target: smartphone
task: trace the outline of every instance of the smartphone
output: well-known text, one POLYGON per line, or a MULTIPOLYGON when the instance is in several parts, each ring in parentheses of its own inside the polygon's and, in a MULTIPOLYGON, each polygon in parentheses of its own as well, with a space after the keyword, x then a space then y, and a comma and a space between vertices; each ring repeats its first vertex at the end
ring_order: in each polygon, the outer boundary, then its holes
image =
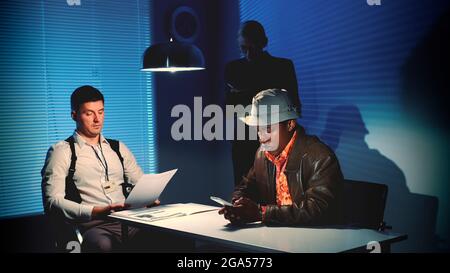
POLYGON ((210 199, 222 205, 223 206, 231 206, 232 208, 233 204, 229 203, 231 202, 226 201, 221 198, 213 196, 210 196, 210 199))

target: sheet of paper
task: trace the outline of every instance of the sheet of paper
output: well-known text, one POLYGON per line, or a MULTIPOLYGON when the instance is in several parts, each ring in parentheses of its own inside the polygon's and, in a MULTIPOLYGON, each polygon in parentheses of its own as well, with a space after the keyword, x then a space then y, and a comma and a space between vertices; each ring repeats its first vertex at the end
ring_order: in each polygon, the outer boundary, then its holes
POLYGON ((126 200, 125 203, 130 205, 130 208, 139 208, 144 207, 151 204, 157 200, 164 189, 175 173, 176 173, 177 169, 172 170, 157 174, 145 174, 141 177, 132 190, 126 200))
POLYGON ((210 206, 192 203, 179 203, 175 204, 162 205, 156 207, 148 208, 143 208, 130 210, 120 211, 112 214, 115 215, 144 221, 149 222, 166 219, 194 214, 208 211, 217 210, 220 208, 216 207, 212 207, 210 206))

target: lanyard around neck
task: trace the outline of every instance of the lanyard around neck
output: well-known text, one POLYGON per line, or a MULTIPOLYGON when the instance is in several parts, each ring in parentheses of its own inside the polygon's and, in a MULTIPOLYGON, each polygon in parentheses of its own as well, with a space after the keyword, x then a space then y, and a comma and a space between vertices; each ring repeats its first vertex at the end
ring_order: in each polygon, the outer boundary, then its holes
POLYGON ((102 149, 101 142, 99 145, 101 154, 104 160, 104 163, 103 161, 100 157, 96 150, 93 146, 91 146, 97 158, 100 162, 103 168, 105 169, 106 181, 109 181, 108 165, 102 149))

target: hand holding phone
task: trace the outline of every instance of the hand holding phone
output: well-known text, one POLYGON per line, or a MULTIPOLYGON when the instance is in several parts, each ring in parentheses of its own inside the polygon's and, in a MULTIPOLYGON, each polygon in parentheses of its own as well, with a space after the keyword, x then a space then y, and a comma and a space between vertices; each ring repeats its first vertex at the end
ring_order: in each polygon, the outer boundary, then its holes
POLYGON ((223 206, 228 206, 232 207, 233 205, 233 204, 225 200, 224 200, 221 198, 213 196, 210 196, 210 199, 222 205, 223 206))

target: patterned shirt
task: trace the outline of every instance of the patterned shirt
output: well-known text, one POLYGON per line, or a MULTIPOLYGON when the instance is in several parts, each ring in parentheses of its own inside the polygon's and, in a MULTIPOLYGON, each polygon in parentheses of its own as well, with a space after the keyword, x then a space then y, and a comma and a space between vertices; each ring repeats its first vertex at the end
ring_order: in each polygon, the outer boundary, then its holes
MULTIPOLYGON (((266 151, 265 154, 266 158, 274 164, 276 168, 276 201, 278 206, 292 205, 292 199, 290 194, 288 185, 287 178, 284 172, 287 164, 287 160, 296 140, 297 136, 297 132, 294 132, 294 134, 289 142, 283 150, 279 155, 275 156, 266 151)), ((264 218, 266 207, 262 206, 261 208, 263 217, 264 218)))

